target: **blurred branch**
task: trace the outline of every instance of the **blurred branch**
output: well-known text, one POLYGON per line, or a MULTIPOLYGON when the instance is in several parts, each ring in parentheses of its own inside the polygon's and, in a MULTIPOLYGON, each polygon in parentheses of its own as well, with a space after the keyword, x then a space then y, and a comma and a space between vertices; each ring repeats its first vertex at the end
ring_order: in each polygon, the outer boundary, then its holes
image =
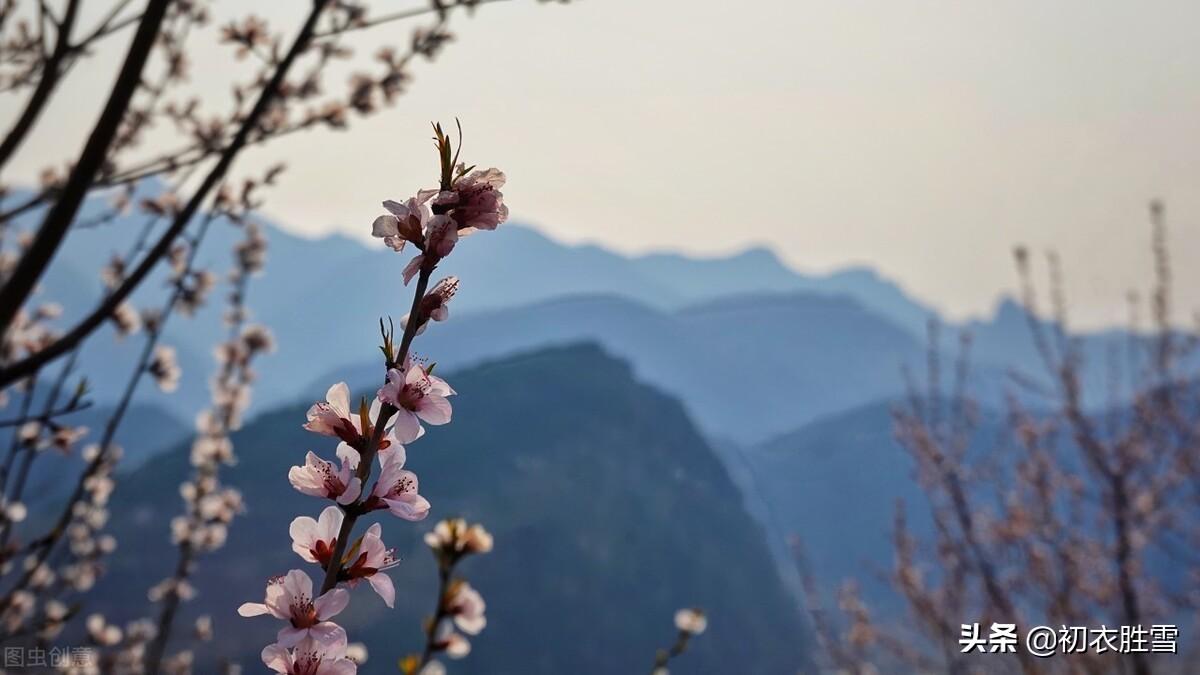
POLYGON ((472 9, 478 6, 499 2, 504 2, 509 0, 481 0, 453 1, 448 4, 440 0, 433 0, 429 6, 396 12, 362 20, 342 27, 332 29, 316 34, 314 38, 319 39, 336 35, 372 28, 383 24, 429 14, 437 14, 440 18, 444 18, 448 11, 455 7, 461 6, 472 9))
MULTIPOLYGON (((135 91, 169 5, 169 0, 150 0, 108 101, 58 199, 48 212, 33 241, 24 253, 12 274, 0 290, 0 326, 8 327, 49 264, 66 234, 107 155, 135 91)), ((74 345, 63 345, 55 355, 67 352, 74 345)))
MULTIPOLYGON (((133 292, 159 260, 167 253, 172 243, 199 209, 202 202, 223 177, 271 105, 291 66, 308 46, 320 15, 330 0, 316 0, 309 16, 285 57, 278 65, 270 81, 265 85, 252 109, 243 121, 235 137, 184 208, 176 215, 172 224, 161 236, 139 264, 95 310, 54 343, 22 360, 12 364, 0 371, 0 387, 13 382, 71 349, 99 327, 116 308, 133 292)), ((0 292, 0 310, 7 309, 5 294, 12 280, 0 292)), ((6 325, 4 313, 0 311, 0 325, 6 325)), ((15 306, 10 314, 17 312, 15 306)))
POLYGON ((62 21, 56 22, 57 30, 56 41, 53 50, 45 60, 40 80, 17 120, 0 144, 0 170, 4 167, 33 127, 59 82, 64 70, 63 61, 71 51, 70 38, 81 0, 69 0, 62 21))

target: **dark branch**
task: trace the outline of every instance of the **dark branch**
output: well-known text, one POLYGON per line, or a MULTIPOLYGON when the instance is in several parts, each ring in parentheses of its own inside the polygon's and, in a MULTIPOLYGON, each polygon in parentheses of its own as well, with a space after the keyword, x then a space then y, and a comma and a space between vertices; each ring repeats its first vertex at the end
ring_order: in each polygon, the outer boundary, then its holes
MULTIPOLYGON (((209 194, 221 180, 271 105, 291 66, 306 49, 311 39, 320 15, 330 0, 316 0, 314 7, 303 27, 231 142, 184 208, 176 215, 172 224, 161 236, 140 263, 96 309, 59 339, 44 349, 0 371, 0 386, 21 378, 23 373, 32 372, 71 349, 102 325, 112 313, 140 284, 156 264, 169 250, 173 242, 185 228, 209 194)), ((7 284, 0 294, 0 311, 8 310, 5 295, 9 289, 7 284)), ((10 321, 15 312, 15 307, 7 318, 0 314, 0 318, 10 321)))
MULTIPOLYGON (((143 70, 157 37, 170 0, 150 0, 108 101, 57 201, 47 214, 30 247, 25 251, 12 275, 0 291, 0 326, 6 330, 48 266, 70 227, 99 170, 104 162, 134 93, 140 83, 143 70)), ((68 351, 69 346, 58 353, 68 351)))

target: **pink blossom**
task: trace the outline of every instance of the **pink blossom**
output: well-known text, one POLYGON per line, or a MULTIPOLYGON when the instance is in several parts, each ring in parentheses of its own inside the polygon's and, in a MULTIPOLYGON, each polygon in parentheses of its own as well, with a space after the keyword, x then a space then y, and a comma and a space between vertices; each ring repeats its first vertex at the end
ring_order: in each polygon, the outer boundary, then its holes
POLYGON ((383 205, 390 213, 376 218, 372 225, 372 236, 383 239, 385 244, 397 252, 402 250, 408 241, 424 247, 424 233, 426 226, 432 215, 429 208, 423 203, 429 199, 427 195, 411 198, 402 203, 390 200, 384 201, 383 205))
POLYGON ((326 401, 316 403, 310 407, 306 414, 307 421, 303 426, 307 430, 324 435, 337 437, 348 442, 355 442, 360 437, 359 426, 352 418, 357 417, 351 413, 348 387, 345 382, 338 382, 327 390, 326 401))
POLYGON ((426 252, 439 258, 444 258, 452 252, 459 238, 459 234, 453 221, 448 216, 436 216, 429 221, 426 246, 426 252))
POLYGON ((358 547, 359 555, 345 570, 350 586, 355 586, 361 579, 366 579, 368 582, 389 608, 393 607, 395 592, 392 580, 383 572, 399 564, 399 560, 394 557, 394 549, 387 548, 383 543, 381 537, 381 526, 377 523, 373 523, 362 538, 358 547))
POLYGON ((465 581, 459 581, 453 587, 451 596, 446 603, 447 610, 459 630, 471 635, 478 635, 486 625, 486 618, 484 614, 486 609, 486 604, 481 595, 465 581))
POLYGON ((409 521, 419 521, 427 517, 431 506, 427 500, 418 493, 418 479, 415 473, 403 469, 406 459, 406 453, 401 445, 380 454, 381 472, 370 495, 364 502, 364 508, 370 510, 387 508, 393 515, 409 521))
POLYGON ((503 172, 494 168, 473 171, 455 181, 452 190, 440 193, 434 203, 449 208, 449 215, 455 222, 460 233, 465 235, 477 230, 493 230, 507 219, 508 210, 503 201, 503 195, 499 188, 505 184, 506 178, 503 172))
POLYGON ((341 504, 351 504, 361 495, 361 481, 355 474, 359 461, 359 453, 345 443, 339 443, 337 453, 340 460, 340 467, 320 458, 312 452, 308 452, 304 466, 294 466, 289 470, 288 477, 294 488, 304 494, 317 497, 334 499, 341 504))
MULTIPOLYGON (((415 334, 419 335, 423 333, 429 320, 444 321, 448 318, 448 303, 457 293, 460 283, 458 277, 451 276, 442 279, 423 297, 419 305, 418 314, 420 322, 415 334)), ((406 327, 411 316, 405 315, 402 319, 402 326, 406 327)))
POLYGON ((471 645, 468 639, 454 631, 453 621, 447 620, 440 623, 436 630, 434 643, 437 649, 445 652, 448 657, 455 659, 462 659, 470 653, 471 645))
POLYGON ((408 443, 419 437, 422 431, 421 421, 435 425, 445 424, 451 420, 452 408, 447 398, 455 393, 444 380, 432 375, 420 364, 406 358, 403 369, 392 369, 388 371, 386 383, 378 392, 378 399, 395 407, 398 411, 393 419, 393 432, 400 443, 408 443))
POLYGON ((433 531, 425 534, 424 539, 425 543, 436 552, 443 552, 457 557, 467 554, 478 554, 487 553, 492 550, 494 541, 492 535, 480 524, 468 524, 463 518, 441 520, 435 527, 433 531))
MULTIPOLYGON (((336 437, 355 448, 360 448, 373 433, 381 408, 379 401, 373 401, 368 413, 368 421, 364 428, 361 414, 350 410, 349 389, 345 382, 338 382, 330 387, 326 394, 326 401, 313 404, 306 413, 307 421, 303 426, 307 430, 324 435, 336 437)), ((395 437, 389 432, 381 441, 380 448, 385 448, 396 442, 395 437)))
POLYGON ((445 667, 437 660, 430 660, 416 675, 446 675, 447 671, 445 667))
POLYGON ((676 628, 682 632, 695 636, 702 634, 706 630, 707 624, 707 619, 705 613, 700 608, 685 608, 677 611, 674 618, 676 628))
POLYGON ((342 510, 334 505, 324 508, 318 520, 305 516, 298 517, 292 521, 289 530, 293 543, 291 548, 306 561, 320 564, 323 568, 327 567, 332 557, 343 518, 342 510))
POLYGON ((331 643, 324 643, 308 638, 302 640, 291 650, 281 644, 273 644, 263 649, 261 656, 263 663, 273 671, 286 675, 354 675, 357 671, 357 664, 346 657, 347 641, 345 631, 336 625, 337 633, 331 643))
POLYGON ((424 252, 414 257, 406 266, 403 271, 403 281, 406 286, 420 270, 430 256, 434 263, 450 254, 458 241, 459 235, 455 222, 443 214, 432 218, 428 221, 424 238, 425 242, 424 252))
POLYGON ((290 624, 279 631, 277 638, 279 645, 286 648, 293 647, 308 638, 327 645, 345 639, 344 631, 340 627, 328 620, 342 611, 348 603, 349 595, 345 589, 335 588, 313 600, 313 581, 304 571, 294 569, 282 577, 275 577, 268 581, 264 603, 245 603, 237 609, 241 616, 247 617, 269 614, 290 624))

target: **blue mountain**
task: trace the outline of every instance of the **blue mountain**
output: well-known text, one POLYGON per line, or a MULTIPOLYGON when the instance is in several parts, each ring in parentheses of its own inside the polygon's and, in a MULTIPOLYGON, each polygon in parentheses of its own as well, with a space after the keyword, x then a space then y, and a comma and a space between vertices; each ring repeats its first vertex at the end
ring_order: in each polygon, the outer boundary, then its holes
MULTIPOLYGON (((633 363, 639 375, 681 397, 706 432, 747 442, 757 441, 820 417, 904 391, 900 368, 922 364, 925 325, 936 313, 869 268, 852 268, 821 276, 799 275, 766 249, 755 248, 731 256, 699 258, 667 253, 628 257, 592 245, 568 246, 515 223, 463 241, 439 272, 461 276, 463 288, 452 304, 453 322, 431 328, 418 347, 433 357, 460 366, 524 349, 579 339, 595 340, 633 363)), ((256 318, 273 328, 279 353, 261 360, 254 402, 259 410, 310 396, 316 375, 333 377, 376 353, 378 317, 401 317, 407 311, 410 289, 403 286, 399 272, 409 257, 343 237, 304 238, 264 221, 270 247, 267 271, 250 285, 249 302, 256 318)), ((110 255, 130 250, 147 221, 137 214, 71 233, 44 285, 44 297, 62 302, 67 311, 63 326, 98 300, 98 271, 110 255)), ((137 399, 152 400, 180 418, 189 418, 207 401, 212 345, 223 336, 219 290, 195 319, 175 318, 163 338, 177 349, 185 377, 177 394, 165 398, 144 384, 137 399)), ((1023 309, 1005 301, 992 319, 964 324, 975 336, 976 383, 983 399, 999 401, 1008 385, 1004 369, 1037 370, 1023 309)), ((79 358, 101 404, 115 399, 127 378, 135 352, 106 329, 90 339, 79 358)), ((229 268, 230 248, 241 234, 234 224, 218 219, 200 250, 199 261, 221 274, 229 268)), ((1103 390, 1104 356, 1129 336, 1119 330, 1084 338, 1083 343, 1095 366, 1089 373, 1089 389, 1103 390)), ((158 304, 166 293, 165 277, 159 273, 134 298, 140 306, 158 304)), ((103 205, 98 198, 85 205, 85 213, 98 214, 103 205)), ((36 225, 36 212, 23 221, 24 228, 36 225)))

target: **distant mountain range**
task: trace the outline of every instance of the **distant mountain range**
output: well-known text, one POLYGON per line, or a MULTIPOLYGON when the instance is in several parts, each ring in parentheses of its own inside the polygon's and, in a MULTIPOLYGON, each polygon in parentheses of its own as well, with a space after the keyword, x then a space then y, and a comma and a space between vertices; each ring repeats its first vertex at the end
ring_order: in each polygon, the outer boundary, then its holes
MULTIPOLYGON (((665 253, 630 258, 595 246, 566 246, 518 224, 507 224, 494 233, 464 241, 443 266, 443 273, 460 275, 464 287, 451 308, 456 315, 514 309, 575 296, 610 296, 666 313, 719 299, 758 294, 806 294, 849 303, 917 336, 932 311, 868 269, 850 269, 827 276, 805 276, 792 271, 767 249, 753 249, 729 257, 695 258, 665 253)), ((248 298, 258 317, 272 327, 280 341, 281 356, 264 362, 257 400, 265 407, 302 396, 294 387, 309 383, 313 376, 373 353, 378 339, 376 319, 406 313, 408 301, 398 275, 407 257, 340 236, 306 239, 267 223, 270 248, 267 272, 253 282, 248 298)), ((77 229, 70 235, 43 284, 42 297, 61 303, 66 310, 64 326, 92 305, 100 295, 98 273, 111 255, 129 252, 148 218, 138 214, 120 217, 107 225, 77 229)), ((218 320, 221 295, 217 294, 195 320, 174 319, 165 338, 179 350, 186 377, 180 392, 167 405, 190 416, 206 396, 206 374, 211 370, 210 349, 222 330, 218 320)), ((113 355, 111 332, 105 331, 91 340, 82 358, 102 397, 124 377, 128 359, 113 355)), ((232 224, 218 220, 201 248, 200 263, 220 271, 228 268, 229 250, 240 234, 232 224)), ((165 296, 161 273, 137 294, 139 304, 152 304, 165 296)), ((103 204, 99 197, 84 205, 84 219, 99 214, 103 204)), ((34 227, 38 213, 24 217, 17 226, 34 227)))
MULTIPOLYGON (((419 645, 420 622, 433 603, 434 566, 419 537, 440 517, 459 515, 482 521, 496 535, 495 553, 468 561, 463 570, 488 601, 488 624, 468 659, 454 664, 453 672, 524 675, 568 672, 583 675, 648 671, 656 649, 673 639, 672 616, 677 607, 699 605, 711 613, 709 628, 678 661, 681 673, 793 673, 808 668, 812 641, 775 569, 759 526, 740 508, 737 488, 677 402, 633 378, 631 369, 592 346, 570 346, 497 361, 447 376, 457 391, 454 424, 435 428, 408 449, 409 466, 420 474, 422 491, 433 503, 433 518, 419 525, 384 517, 385 541, 397 547, 404 564, 391 572, 398 590, 397 609, 388 611, 367 587, 359 588, 345 624, 352 637, 371 645, 367 674, 394 672, 396 659, 419 645)), ((304 404, 263 415, 234 436, 240 462, 223 474, 245 494, 247 512, 234 523, 227 548, 199 562, 198 598, 183 607, 182 623, 206 612, 215 618, 218 656, 235 657, 254 672, 258 651, 277 629, 272 620, 246 620, 235 615, 237 604, 262 597, 264 578, 303 564, 290 550, 286 526, 295 515, 319 513, 323 502, 294 492, 286 480, 287 469, 312 448, 330 456, 333 442, 302 431, 304 404)), ((174 566, 168 523, 179 501, 177 484, 190 469, 185 446, 154 458, 124 479, 114 499, 111 529, 121 542, 93 609, 117 619, 145 612, 144 591, 174 566)))
MULTIPOLYGON (((423 355, 456 368, 521 350, 579 340, 596 341, 632 363, 639 375, 680 397, 706 434, 754 444, 820 417, 903 392, 902 368, 922 369, 926 358, 925 326, 937 313, 870 269, 853 268, 822 276, 803 275, 788 268, 769 250, 758 248, 725 257, 696 258, 666 253, 629 257, 592 245, 568 246, 517 224, 507 224, 495 232, 463 241, 439 271, 462 277, 462 290, 451 304, 452 322, 432 327, 416 346, 423 355)), ((268 223, 269 259, 266 273, 253 281, 248 298, 257 318, 273 328, 279 353, 260 361, 254 410, 265 410, 321 392, 338 373, 360 372, 376 353, 379 317, 399 317, 407 311, 409 290, 400 283, 400 269, 408 257, 339 236, 307 240, 268 223)), ((45 296, 65 305, 64 325, 98 299, 98 270, 111 254, 130 250, 147 217, 130 214, 104 226, 73 231, 44 284, 45 296)), ((984 402, 1000 402, 1007 388, 1007 369, 1039 372, 1039 358, 1030 339, 1026 312, 1010 300, 1003 300, 991 319, 960 325, 973 334, 974 392, 984 402)), ((212 346, 222 334, 219 290, 195 319, 173 318, 163 341, 176 347, 185 376, 178 392, 165 398, 145 383, 138 399, 187 420, 207 402, 212 346)), ((109 329, 91 338, 80 358, 100 404, 111 402, 127 378, 134 350, 120 346, 109 329)), ((1120 330, 1081 337, 1089 363, 1087 390, 1107 395, 1105 362, 1130 338, 1120 330)), ((218 221, 203 246, 198 260, 216 270, 226 270, 237 227, 218 221)), ((157 304, 166 293, 161 274, 137 294, 139 304, 157 304)), ((86 204, 86 212, 98 212, 100 202, 86 204)))

